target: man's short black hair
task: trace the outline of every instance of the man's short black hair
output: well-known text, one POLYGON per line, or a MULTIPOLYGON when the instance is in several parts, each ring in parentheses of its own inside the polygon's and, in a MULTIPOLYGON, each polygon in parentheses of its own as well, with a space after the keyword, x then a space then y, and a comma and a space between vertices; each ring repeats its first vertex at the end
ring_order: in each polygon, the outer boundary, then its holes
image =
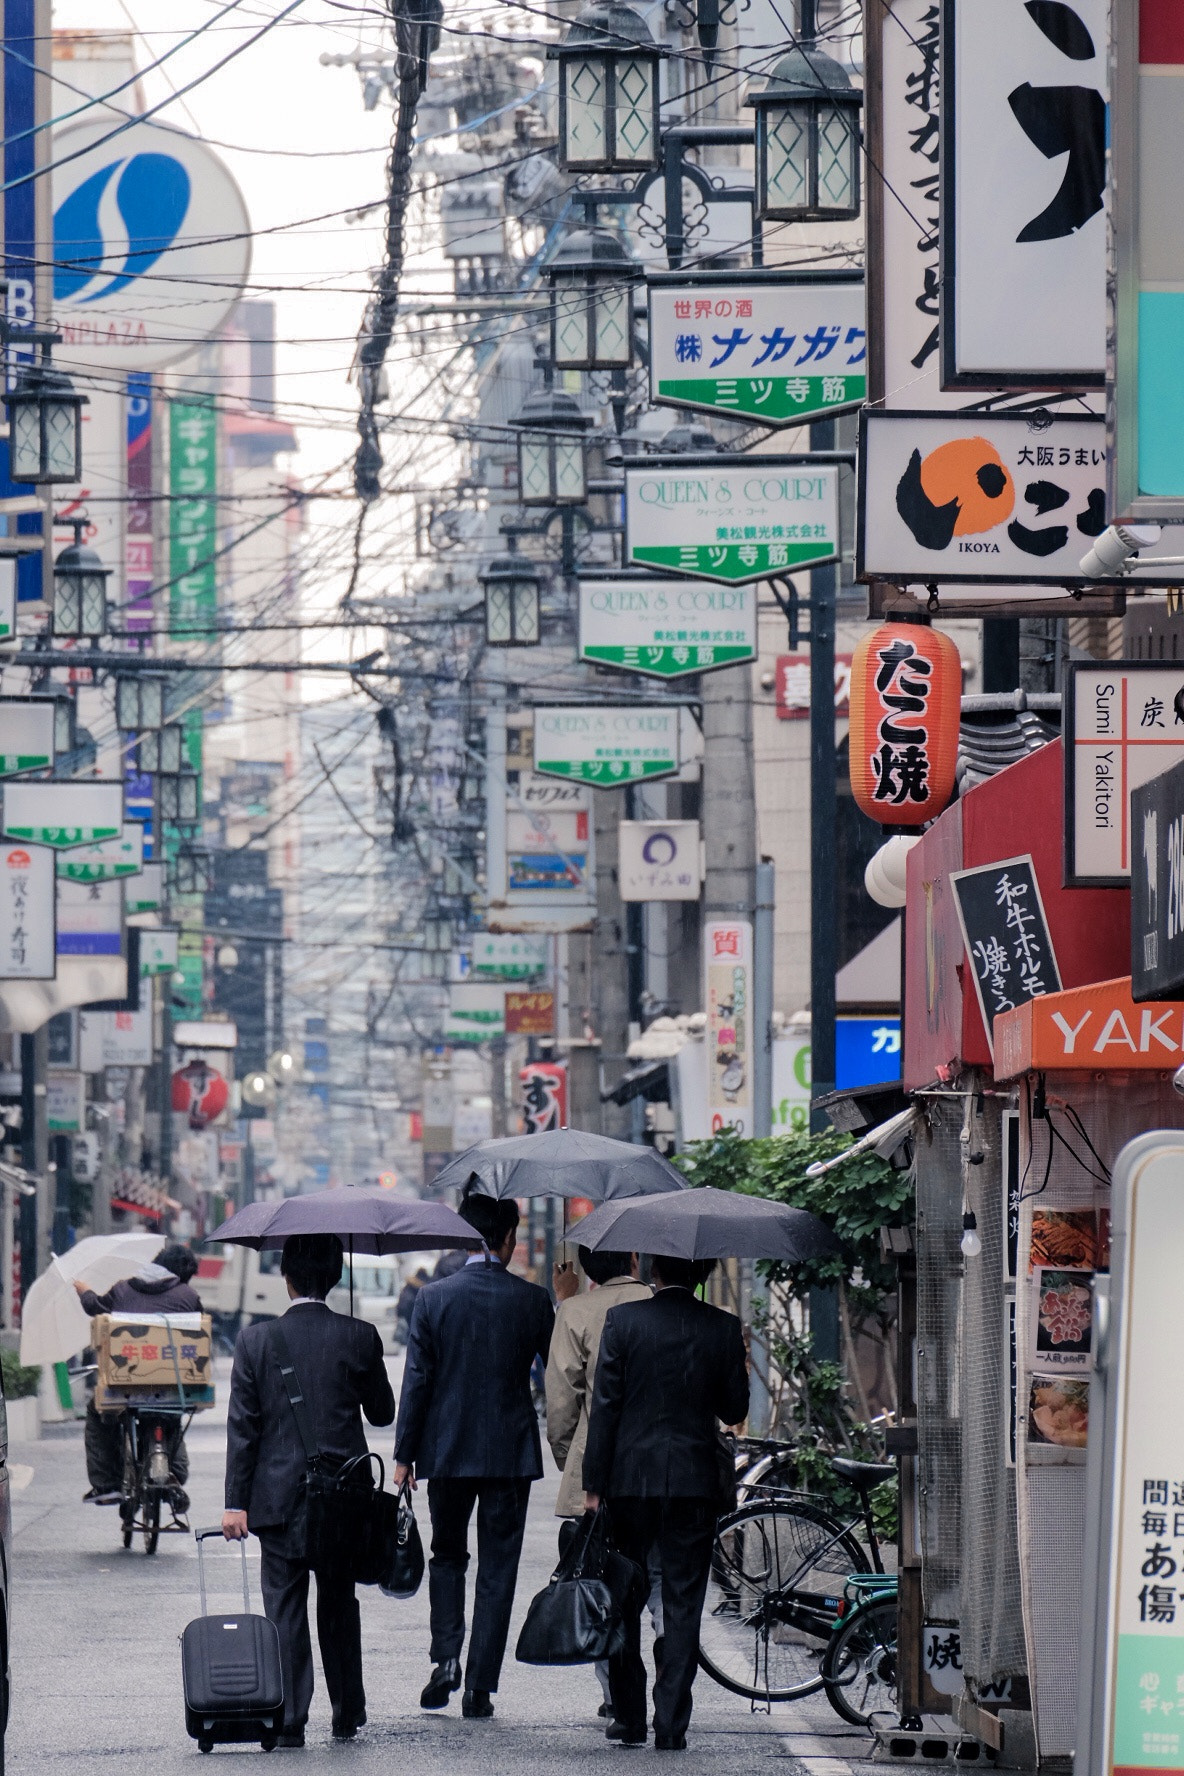
POLYGON ((615 1278, 629 1275, 632 1267, 632 1254, 628 1252, 615 1252, 592 1249, 583 1245, 578 1245, 578 1254, 580 1265, 590 1280, 599 1286, 615 1278))
POLYGON ((707 1280, 716 1267, 716 1259, 692 1260, 656 1254, 650 1260, 652 1268, 663 1284, 670 1286, 679 1286, 694 1290, 707 1280))
POLYGON ((341 1240, 335 1235, 303 1234, 289 1237, 284 1243, 281 1259, 281 1272, 301 1296, 308 1296, 323 1300, 342 1277, 344 1254, 341 1240))
POLYGON ((177 1278, 182 1284, 187 1283, 198 1270, 198 1260, 188 1246, 178 1242, 167 1244, 158 1255, 154 1262, 177 1278))
POLYGON ((497 1250, 509 1235, 517 1229, 521 1215, 516 1202, 513 1198, 499 1199, 474 1191, 466 1191, 459 1208, 459 1213, 485 1241, 491 1251, 497 1250))

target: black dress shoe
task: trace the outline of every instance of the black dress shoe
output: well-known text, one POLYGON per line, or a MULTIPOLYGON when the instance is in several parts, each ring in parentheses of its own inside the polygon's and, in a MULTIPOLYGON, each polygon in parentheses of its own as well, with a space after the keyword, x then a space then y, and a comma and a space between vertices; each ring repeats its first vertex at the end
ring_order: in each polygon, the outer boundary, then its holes
POLYGON ((359 1728, 366 1724, 367 1717, 364 1710, 353 1719, 341 1718, 334 1714, 332 1726, 332 1735, 334 1739, 343 1741, 354 1739, 359 1728))
POLYGON ((277 1742, 278 1747, 282 1749, 305 1749, 305 1733, 303 1728, 295 1731, 280 1733, 277 1742))
POLYGON ((465 1718, 474 1719, 487 1719, 493 1716, 494 1708, 489 1691, 477 1689, 466 1689, 462 1699, 462 1713, 465 1718))
POLYGON ((605 1736, 607 1740, 626 1746, 640 1746, 646 1743, 648 1732, 646 1723, 630 1725, 614 1719, 606 1729, 605 1736))
POLYGON ((687 1742, 684 1735, 675 1736, 663 1735, 655 1735, 655 1749, 661 1751, 679 1751, 687 1749, 687 1742))
POLYGON ((420 1706, 425 1709, 439 1709, 447 1705, 450 1695, 460 1688, 461 1676, 459 1659, 446 1659, 435 1667, 430 1678, 421 1695, 420 1706))
POLYGON ((598 1718, 611 1720, 615 1718, 613 1709, 611 1703, 603 1701, 597 1711, 598 1718))

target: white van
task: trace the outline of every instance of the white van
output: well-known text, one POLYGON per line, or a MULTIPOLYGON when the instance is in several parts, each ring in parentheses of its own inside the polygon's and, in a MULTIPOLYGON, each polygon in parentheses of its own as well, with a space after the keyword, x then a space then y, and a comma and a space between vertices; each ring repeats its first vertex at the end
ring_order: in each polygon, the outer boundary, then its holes
POLYGON ((221 1244, 202 1254, 193 1284, 201 1298, 204 1310, 212 1315, 223 1343, 232 1344, 239 1328, 256 1320, 277 1317, 285 1311, 290 1301, 286 1284, 280 1272, 281 1253, 277 1251, 259 1251, 233 1244, 221 1244))
POLYGON ((404 1263, 399 1257, 360 1256, 346 1257, 342 1280, 327 1296, 327 1303, 334 1311, 348 1316, 350 1312, 350 1284, 351 1266, 353 1277, 353 1315, 375 1325, 381 1337, 384 1351, 390 1354, 401 1348, 397 1310, 398 1299, 403 1285, 404 1263))

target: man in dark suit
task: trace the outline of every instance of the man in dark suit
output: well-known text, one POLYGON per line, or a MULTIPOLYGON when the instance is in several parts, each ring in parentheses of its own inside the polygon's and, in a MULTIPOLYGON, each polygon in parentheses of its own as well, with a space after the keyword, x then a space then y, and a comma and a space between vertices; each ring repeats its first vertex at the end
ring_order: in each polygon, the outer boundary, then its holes
MULTIPOLYGON (((336 1237, 303 1235, 286 1240, 281 1265, 292 1304, 279 1321, 253 1323, 238 1335, 231 1382, 223 1533, 229 1541, 256 1533, 261 1543, 261 1584, 266 1614, 276 1625, 280 1640, 285 1700, 281 1746, 302 1747, 313 1686, 313 1667, 307 1608, 310 1570, 296 1517, 308 1461, 276 1349, 275 1332, 279 1328, 303 1400, 313 1442, 321 1454, 340 1462, 368 1450, 361 1413, 375 1426, 390 1425, 396 1413, 379 1334, 372 1324, 332 1312, 324 1298, 342 1276, 344 1249, 336 1237)), ((359 1611, 352 1579, 334 1570, 317 1568, 317 1634, 333 1713, 333 1737, 351 1740, 365 1720, 359 1611)))
POLYGON ((543 1473, 538 1422, 529 1385, 535 1356, 546 1362, 554 1317, 548 1293, 509 1272, 519 1217, 516 1203, 474 1194, 464 1200, 459 1211, 484 1239, 489 1252, 476 1255, 451 1276, 421 1289, 412 1314, 395 1443, 395 1485, 408 1476, 427 1477, 432 1536, 429 1575, 432 1675, 420 1698, 422 1708, 442 1708, 461 1683, 460 1659, 465 1632, 465 1584, 469 1522, 476 1505, 478 1569, 461 1711, 469 1719, 491 1717, 507 1638, 531 1483, 543 1473))
MULTIPOLYGON (((663 1649, 654 1690, 655 1744, 659 1750, 685 1750, 698 1648, 699 1626, 709 1575, 719 1493, 717 1454, 718 1422, 738 1424, 748 1412, 749 1388, 745 1349, 739 1320, 695 1298, 693 1291, 715 1264, 653 1256, 654 1298, 613 1308, 605 1319, 582 1472, 588 1510, 607 1500, 614 1545, 643 1569, 655 1544, 662 1573, 663 1649)), ((609 1665, 614 1719, 607 1736, 633 1746, 647 1737, 645 1669, 640 1654, 640 1605, 626 1612, 626 1647, 609 1665)))

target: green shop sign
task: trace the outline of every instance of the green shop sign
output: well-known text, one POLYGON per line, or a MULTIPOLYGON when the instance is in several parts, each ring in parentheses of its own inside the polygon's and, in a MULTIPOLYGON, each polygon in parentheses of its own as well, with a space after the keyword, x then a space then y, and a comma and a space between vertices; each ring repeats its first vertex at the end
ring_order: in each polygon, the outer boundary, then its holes
POLYGON ((653 458, 644 465, 625 470, 626 533, 625 563, 734 586, 834 560, 839 556, 838 471, 834 465, 811 464, 809 460, 746 456, 721 463, 721 459, 653 458))
POLYGON ((662 678, 673 678, 752 660, 756 657, 757 592, 755 586, 713 586, 697 580, 673 580, 650 574, 643 577, 584 580, 579 585, 579 655, 583 659, 624 670, 662 678))
POLYGON ((535 708, 533 726, 534 770, 540 774, 574 779, 603 788, 615 787, 676 773, 680 767, 678 707, 594 707, 535 708))

